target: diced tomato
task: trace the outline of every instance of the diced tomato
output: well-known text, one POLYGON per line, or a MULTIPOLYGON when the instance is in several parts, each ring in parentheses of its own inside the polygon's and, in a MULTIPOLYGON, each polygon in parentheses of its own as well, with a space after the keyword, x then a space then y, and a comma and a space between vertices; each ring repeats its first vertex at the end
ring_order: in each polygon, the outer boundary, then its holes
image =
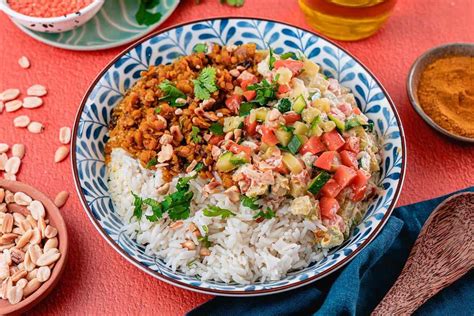
POLYGON ((334 219, 339 208, 340 207, 338 202, 335 198, 329 197, 322 197, 319 201, 320 211, 321 209, 321 214, 323 218, 332 219, 334 219))
POLYGON ((244 90, 243 95, 247 101, 249 101, 253 100, 256 96, 256 91, 250 90, 246 91, 245 92, 244 90))
POLYGON ((354 178, 355 178, 357 174, 355 170, 349 167, 342 165, 337 169, 337 170, 334 176, 334 180, 337 182, 342 189, 349 185, 354 178))
POLYGON ((256 133, 257 122, 255 118, 252 123, 251 121, 250 123, 250 116, 247 116, 244 121, 244 128, 248 136, 254 136, 256 133))
POLYGON ((241 88, 244 90, 246 90, 247 86, 258 82, 258 81, 257 77, 253 74, 247 71, 243 71, 238 77, 237 80, 240 84, 241 88))
POLYGON ((353 112, 357 115, 363 114, 362 113, 358 107, 354 107, 356 108, 353 108, 353 112))
POLYGON ((345 143, 344 139, 335 129, 330 132, 324 133, 322 136, 322 140, 329 150, 333 151, 337 150, 342 147, 345 143))
POLYGON ((250 147, 240 145, 232 141, 230 141, 227 146, 229 151, 230 151, 235 154, 240 154, 238 153, 244 152, 246 155, 249 161, 250 161, 252 150, 250 147))
POLYGON ((224 136, 222 135, 214 135, 210 138, 209 143, 209 144, 214 145, 216 145, 224 139, 224 136))
POLYGON ((313 136, 309 138, 309 139, 302 147, 299 152, 303 155, 308 152, 309 152, 313 154, 318 154, 318 153, 326 150, 326 149, 325 145, 321 142, 320 138, 316 136, 313 136))
POLYGON ((351 187, 353 191, 353 195, 352 200, 355 201, 360 201, 364 198, 367 188, 368 179, 370 178, 370 174, 363 170, 357 170, 356 175, 352 181, 351 186, 351 187))
POLYGON ((279 85, 278 90, 278 94, 284 94, 288 92, 289 90, 290 92, 290 87, 286 84, 281 84, 283 85, 279 85))
POLYGON ((278 140, 273 130, 265 125, 263 125, 261 126, 262 136, 262 142, 263 142, 270 146, 275 146, 278 142, 278 140))
POLYGON ((228 97, 225 102, 226 107, 235 113, 238 113, 240 106, 240 105, 242 101, 241 96, 237 95, 233 95, 229 97, 228 97))
POLYGON ((321 193, 323 196, 332 197, 336 197, 342 189, 340 185, 333 179, 331 179, 322 187, 321 192, 321 193))
POLYGON ((350 137, 345 138, 345 143, 342 149, 345 150, 351 151, 357 154, 360 150, 360 140, 358 137, 354 136, 348 136, 350 137))
POLYGON ((289 174, 289 171, 287 167, 282 163, 281 164, 274 168, 272 169, 275 171, 281 174, 289 174))
POLYGON ((344 150, 340 152, 341 160, 342 164, 349 167, 353 167, 355 169, 359 168, 358 167, 358 162, 356 157, 356 153, 350 151, 344 150))
POLYGON ((340 165, 340 156, 338 152, 334 151, 327 151, 325 152, 324 152, 318 157, 314 163, 314 166, 329 171, 335 171, 340 165))
POLYGON ((292 124, 297 121, 301 120, 301 115, 295 112, 287 112, 283 114, 283 118, 285 119, 285 122, 287 125, 292 124))
POLYGON ((302 61, 297 61, 288 59, 286 60, 277 60, 274 64, 274 68, 277 69, 283 67, 288 68, 291 72, 292 70, 293 75, 297 75, 301 70, 302 69, 304 64, 302 61))

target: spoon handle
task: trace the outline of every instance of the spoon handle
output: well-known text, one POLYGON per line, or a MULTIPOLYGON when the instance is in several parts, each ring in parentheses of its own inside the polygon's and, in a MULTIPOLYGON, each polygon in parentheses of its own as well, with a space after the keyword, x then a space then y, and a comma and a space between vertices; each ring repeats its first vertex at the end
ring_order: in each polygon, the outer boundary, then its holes
POLYGON ((449 199, 440 205, 430 216, 423 227, 418 238, 415 243, 406 264, 396 282, 371 315, 410 315, 420 306, 441 290, 454 282, 474 267, 474 236, 474 194, 468 194, 463 201, 466 207, 457 207, 455 200, 449 199))

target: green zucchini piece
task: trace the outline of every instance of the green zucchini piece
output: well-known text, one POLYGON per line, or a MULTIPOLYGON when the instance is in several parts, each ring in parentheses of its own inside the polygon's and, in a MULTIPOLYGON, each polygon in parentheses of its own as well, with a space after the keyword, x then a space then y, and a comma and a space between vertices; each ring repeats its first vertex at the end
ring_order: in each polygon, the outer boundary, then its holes
POLYGON ((302 140, 300 135, 293 135, 293 136, 288 144, 288 149, 292 154, 296 154, 299 150, 303 144, 302 140))
POLYGON ((319 193, 319 192, 331 177, 329 173, 325 171, 321 171, 311 182, 308 187, 308 191, 315 195, 319 193))
POLYGON ((345 129, 345 125, 344 121, 341 120, 332 114, 330 113, 329 112, 328 117, 329 119, 335 123, 339 131, 343 132, 345 129))
POLYGON ((218 159, 216 163, 216 169, 219 171, 224 172, 228 172, 236 168, 237 166, 231 161, 233 160, 234 156, 232 152, 225 152, 225 153, 221 155, 218 159))

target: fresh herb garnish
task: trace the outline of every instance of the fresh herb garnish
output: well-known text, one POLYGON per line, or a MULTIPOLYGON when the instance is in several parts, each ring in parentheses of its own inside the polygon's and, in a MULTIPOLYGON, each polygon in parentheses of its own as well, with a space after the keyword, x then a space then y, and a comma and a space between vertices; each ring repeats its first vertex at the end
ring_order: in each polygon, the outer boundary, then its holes
POLYGON ((278 82, 277 84, 278 78, 278 74, 274 79, 272 83, 269 82, 265 79, 263 80, 259 83, 251 85, 246 88, 249 90, 256 91, 256 96, 254 100, 252 101, 261 105, 266 105, 271 101, 275 100, 277 98, 276 96, 276 92, 278 89, 278 82))
POLYGON ((240 7, 244 5, 245 0, 221 0, 219 1, 223 4, 226 4, 230 6, 236 7, 240 7))
POLYGON ((162 15, 159 11, 155 13, 149 11, 156 7, 160 4, 160 0, 141 0, 140 3, 139 8, 135 15, 136 20, 139 25, 148 25, 146 26, 152 25, 156 23, 161 19, 162 15))
POLYGON ((241 104, 239 110, 239 116, 248 116, 253 108, 256 106, 250 102, 245 102, 241 104))
POLYGON ((148 161, 148 162, 146 166, 147 169, 152 168, 150 167, 154 166, 158 164, 157 158, 155 157, 154 157, 152 158, 148 161))
POLYGON ((278 110, 282 113, 283 113, 287 112, 291 110, 291 106, 292 106, 291 102, 288 98, 284 98, 280 100, 278 104, 278 110))
POLYGON ((282 54, 281 53, 280 58, 284 60, 291 58, 295 60, 298 60, 299 59, 295 53, 293 52, 287 52, 282 54))
POLYGON ((256 197, 248 197, 245 195, 241 195, 241 201, 242 205, 249 208, 253 210, 256 210, 260 208, 260 206, 259 205, 254 202, 256 202, 258 198, 256 197))
POLYGON ((200 163, 197 163, 194 169, 195 172, 199 172, 204 168, 204 164, 202 162, 198 162, 200 163))
POLYGON ((165 80, 159 84, 159 88, 162 90, 165 95, 158 100, 169 102, 171 106, 176 107, 181 107, 185 105, 185 103, 179 103, 175 101, 179 98, 184 99, 186 99, 186 95, 172 84, 169 80, 165 80))
POLYGON ((280 128, 287 132, 293 133, 291 132, 293 132, 295 128, 291 126, 287 126, 282 124, 281 126, 280 124, 280 128))
POLYGON ((218 123, 212 123, 209 129, 214 135, 223 135, 224 133, 223 129, 223 125, 222 125, 218 123))
POLYGON ((197 79, 193 80, 194 86, 194 93, 197 98, 202 100, 206 100, 210 98, 210 94, 218 90, 215 82, 216 78, 216 69, 212 67, 207 67, 202 70, 197 79))
POLYGON ((155 113, 158 114, 161 112, 161 107, 157 106, 159 107, 155 108, 155 113))
POLYGON ((269 48, 269 68, 271 71, 274 67, 274 63, 276 62, 276 59, 274 55, 273 49, 270 46, 269 48))
POLYGON ((208 208, 203 211, 203 214, 208 217, 216 217, 220 216, 223 219, 225 219, 231 216, 235 216, 236 215, 232 212, 230 210, 218 207, 219 206, 208 205, 208 208))
POLYGON ((268 206, 265 213, 265 211, 261 211, 256 214, 253 218, 255 219, 259 218, 270 219, 275 217, 276 215, 274 211, 270 208, 268 206))
POLYGON ((208 48, 207 44, 203 43, 200 43, 196 44, 193 48, 193 52, 198 53, 206 53, 208 49, 208 48))
POLYGON ((201 242, 204 247, 208 248, 212 245, 208 238, 207 234, 206 236, 202 236, 197 238, 199 242, 201 242))
POLYGON ((143 200, 138 196, 132 192, 131 192, 134 198, 134 203, 133 201, 134 207, 134 216, 138 218, 139 219, 141 219, 143 210, 142 208, 143 206, 143 200))
POLYGON ((150 206, 152 210, 153 214, 153 215, 150 216, 146 216, 149 221, 154 222, 158 220, 163 217, 163 212, 161 204, 157 201, 153 199, 149 198, 143 200, 143 203, 150 206))
POLYGON ((202 141, 202 137, 199 135, 200 129, 198 127, 194 126, 192 126, 191 137, 193 142, 197 144, 201 142, 202 141))

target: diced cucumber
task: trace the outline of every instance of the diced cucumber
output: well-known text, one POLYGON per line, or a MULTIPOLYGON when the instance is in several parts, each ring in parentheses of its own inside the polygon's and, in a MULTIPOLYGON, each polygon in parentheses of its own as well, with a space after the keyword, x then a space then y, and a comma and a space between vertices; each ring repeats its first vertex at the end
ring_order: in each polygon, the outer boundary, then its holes
POLYGON ((303 95, 300 95, 295 101, 292 106, 293 111, 294 111, 299 114, 303 111, 306 106, 306 102, 303 95))
POLYGON ((298 121, 296 121, 293 125, 294 130, 293 133, 295 134, 302 135, 306 135, 309 129, 307 125, 305 123, 298 121))
POLYGON ((219 171, 224 172, 228 172, 236 168, 237 167, 233 162, 232 164, 232 159, 234 156, 232 152, 225 152, 225 153, 221 155, 218 159, 216 163, 216 169, 219 171))
POLYGON ((308 187, 308 191, 315 195, 319 193, 319 192, 326 183, 331 177, 329 173, 325 171, 321 171, 311 182, 308 187))
POLYGON ((264 121, 265 121, 266 117, 267 117, 268 109, 263 107, 261 107, 254 110, 256 119, 261 122, 264 121))
POLYGON ((303 169, 303 168, 300 162, 295 156, 288 152, 286 152, 282 154, 282 160, 284 165, 289 169, 292 174, 299 174, 303 169))
POLYGON ((369 124, 366 120, 364 116, 360 115, 347 119, 345 129, 346 131, 358 126, 365 126, 369 124))
POLYGON ((322 135, 323 134, 323 130, 322 129, 319 125, 321 123, 321 119, 319 115, 318 117, 315 118, 311 124, 310 135, 311 136, 318 136, 318 137, 322 135))
POLYGON ((334 122, 339 131, 343 132, 345 129, 345 122, 334 115, 330 113, 329 112, 328 117, 329 119, 334 122))
POLYGON ((291 139, 292 135, 292 133, 282 128, 278 128, 275 132, 275 134, 280 144, 284 146, 287 146, 291 139))
POLYGON ((296 154, 299 150, 303 144, 303 141, 302 136, 298 135, 293 135, 293 136, 288 144, 288 149, 292 154, 296 154))
POLYGON ((245 153, 244 152, 240 152, 242 153, 235 154, 230 158, 230 162, 235 166, 239 166, 241 165, 249 162, 245 153))

